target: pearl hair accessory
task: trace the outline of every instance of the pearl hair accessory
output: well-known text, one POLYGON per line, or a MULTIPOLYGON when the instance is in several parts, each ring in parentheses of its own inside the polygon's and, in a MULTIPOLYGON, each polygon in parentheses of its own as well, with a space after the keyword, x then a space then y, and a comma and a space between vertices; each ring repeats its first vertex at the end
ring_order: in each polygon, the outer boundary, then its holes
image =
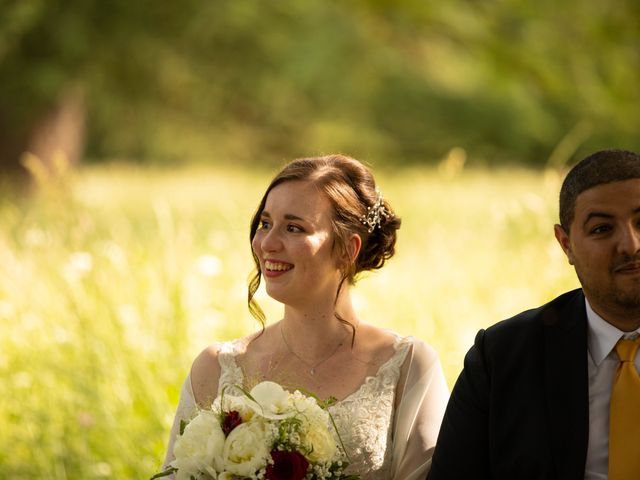
POLYGON ((361 216, 360 220, 364 225, 368 227, 368 232, 372 233, 375 228, 381 225, 382 218, 388 218, 392 216, 390 212, 385 208, 381 191, 376 187, 377 198, 375 203, 367 208, 367 213, 361 216))

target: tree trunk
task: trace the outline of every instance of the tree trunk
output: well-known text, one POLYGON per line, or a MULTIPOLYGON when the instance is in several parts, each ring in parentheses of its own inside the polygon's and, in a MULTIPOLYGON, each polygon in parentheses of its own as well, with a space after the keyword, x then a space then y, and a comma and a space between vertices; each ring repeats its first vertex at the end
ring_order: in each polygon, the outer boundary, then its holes
MULTIPOLYGON (((84 94, 80 87, 73 87, 62 93, 53 105, 45 109, 41 115, 31 124, 22 129, 14 128, 2 128, 0 135, 0 174, 3 179, 11 179, 11 183, 23 181, 29 177, 24 160, 29 156, 36 159, 48 174, 55 176, 58 172, 61 163, 70 166, 77 165, 81 160, 84 148, 86 127, 86 108, 84 94)), ((2 118, 0 122, 0 127, 10 125, 10 119, 2 118)))

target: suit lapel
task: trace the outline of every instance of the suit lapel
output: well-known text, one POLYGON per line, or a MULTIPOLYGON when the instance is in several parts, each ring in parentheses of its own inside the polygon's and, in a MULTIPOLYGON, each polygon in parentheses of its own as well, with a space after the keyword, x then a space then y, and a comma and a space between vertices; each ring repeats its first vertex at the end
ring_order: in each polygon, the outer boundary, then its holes
POLYGON ((584 475, 588 438, 588 390, 586 314, 583 295, 575 291, 573 297, 564 303, 551 302, 542 314, 545 336, 545 383, 549 422, 550 443, 558 477, 564 479, 582 479, 584 475))

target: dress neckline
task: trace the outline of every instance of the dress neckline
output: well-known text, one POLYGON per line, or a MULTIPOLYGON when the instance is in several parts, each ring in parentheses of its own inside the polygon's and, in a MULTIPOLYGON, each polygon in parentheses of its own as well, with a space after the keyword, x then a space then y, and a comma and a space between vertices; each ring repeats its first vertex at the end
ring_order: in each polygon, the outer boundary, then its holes
MULTIPOLYGON (((343 398, 335 402, 332 407, 353 401, 369 383, 381 377, 384 371, 395 366, 399 369, 405 359, 411 343, 411 337, 403 337, 394 332, 389 331, 394 337, 394 344, 393 342, 394 353, 384 362, 380 366, 374 375, 367 375, 360 384, 358 388, 343 398)), ((246 348, 245 341, 243 338, 223 343, 227 348, 222 347, 221 354, 227 357, 228 366, 234 370, 241 381, 240 383, 244 385, 245 377, 244 371, 237 363, 235 357, 241 353, 241 348, 246 348)), ((222 364, 220 368, 225 368, 222 364)))

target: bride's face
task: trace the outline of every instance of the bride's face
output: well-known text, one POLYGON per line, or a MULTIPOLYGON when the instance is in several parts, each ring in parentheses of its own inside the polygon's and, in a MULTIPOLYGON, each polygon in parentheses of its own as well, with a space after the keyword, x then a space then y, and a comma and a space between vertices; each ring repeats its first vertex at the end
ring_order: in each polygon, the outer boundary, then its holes
POLYGON ((312 183, 305 181, 289 181, 276 186, 267 196, 265 207, 260 216, 260 223, 252 242, 254 252, 259 260, 267 292, 271 297, 285 304, 303 308, 314 303, 329 301, 333 302, 341 276, 333 251, 334 235, 331 222, 333 210, 329 201, 312 183))

